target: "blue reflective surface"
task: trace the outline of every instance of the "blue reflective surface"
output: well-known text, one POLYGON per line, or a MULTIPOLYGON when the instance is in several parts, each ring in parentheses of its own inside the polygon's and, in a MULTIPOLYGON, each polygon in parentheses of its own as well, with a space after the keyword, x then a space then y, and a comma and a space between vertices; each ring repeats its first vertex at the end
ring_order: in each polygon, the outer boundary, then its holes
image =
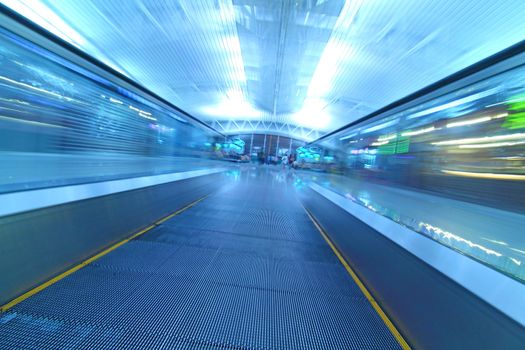
POLYGON ((0 30, 0 153, 0 192, 5 192, 142 175, 154 174, 210 167, 209 158, 213 153, 212 144, 217 136, 192 125, 181 116, 118 86, 52 54, 39 47, 4 30, 0 30))
POLYGON ((319 174, 304 175, 303 180, 315 182, 343 195, 347 198, 445 245, 521 280, 525 280, 525 238, 522 234, 525 223, 525 64, 523 55, 515 57, 512 65, 504 61, 502 73, 471 79, 478 82, 450 90, 425 102, 407 104, 392 112, 387 112, 346 129, 298 151, 301 158, 298 166, 318 170, 319 174))

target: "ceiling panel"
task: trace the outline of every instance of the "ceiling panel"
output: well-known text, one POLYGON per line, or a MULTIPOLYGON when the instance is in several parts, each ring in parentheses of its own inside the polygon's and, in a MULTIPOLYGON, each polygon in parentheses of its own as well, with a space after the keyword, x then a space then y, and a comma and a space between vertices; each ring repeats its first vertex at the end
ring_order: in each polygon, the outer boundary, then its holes
MULTIPOLYGON (((77 1, 55 0, 0 0, 5 4, 140 83, 204 121, 216 125, 237 125, 228 121, 263 121, 269 125, 285 125, 284 130, 315 129, 321 133, 335 129, 520 41, 525 38, 525 1, 407 0, 400 1, 382 0, 353 1, 335 0, 224 0, 180 1, 148 0, 91 0, 77 1)), ((237 132, 234 128, 223 131, 237 132)))

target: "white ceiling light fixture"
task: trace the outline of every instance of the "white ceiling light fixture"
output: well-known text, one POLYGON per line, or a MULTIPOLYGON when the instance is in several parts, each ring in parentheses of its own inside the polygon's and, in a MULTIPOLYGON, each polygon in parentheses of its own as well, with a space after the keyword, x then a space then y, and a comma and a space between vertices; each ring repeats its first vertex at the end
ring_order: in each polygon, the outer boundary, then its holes
POLYGON ((218 104, 204 107, 200 111, 206 115, 222 119, 227 119, 232 117, 236 118, 251 119, 259 118, 262 116, 262 112, 250 104, 246 99, 243 93, 240 89, 230 89, 218 104))
POLYGON ((230 77, 231 81, 237 83, 235 87, 240 87, 246 85, 246 77, 244 69, 244 63, 242 57, 240 44, 239 39, 237 35, 233 35, 226 37, 222 38, 221 42, 224 46, 225 51, 229 52, 231 63, 231 67, 229 67, 229 72, 228 76, 230 77))
POLYGON ((322 129, 327 127, 331 121, 331 117, 330 113, 326 110, 327 102, 321 99, 311 98, 307 98, 304 103, 302 109, 298 112, 294 114, 293 119, 296 124, 310 128, 317 129, 322 129))
POLYGON ((119 72, 124 75, 129 76, 123 69, 90 43, 76 30, 65 21, 50 8, 46 1, 38 0, 0 0, 1 3, 6 6, 35 23, 46 30, 72 45, 87 52, 119 72))
POLYGON ((21 0, 2 0, 3 4, 52 33, 71 44, 79 48, 86 44, 86 40, 76 31, 72 28, 58 16, 45 4, 38 0, 27 1, 21 0))
POLYGON ((353 54, 353 49, 347 37, 350 32, 350 27, 361 5, 362 0, 356 1, 346 1, 334 27, 330 38, 324 50, 313 76, 308 89, 307 96, 320 98, 329 95, 333 88, 332 84, 335 77, 342 62, 351 58, 353 54))

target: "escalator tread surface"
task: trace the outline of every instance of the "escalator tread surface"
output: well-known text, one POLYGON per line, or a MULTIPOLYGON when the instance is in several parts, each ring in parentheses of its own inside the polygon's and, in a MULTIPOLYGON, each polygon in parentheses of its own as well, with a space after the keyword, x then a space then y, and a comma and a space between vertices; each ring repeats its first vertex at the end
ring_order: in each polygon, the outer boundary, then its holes
POLYGON ((239 177, 194 206, 22 302, 0 316, 0 349, 265 349, 401 349, 398 343, 314 226, 296 196, 293 186, 272 174, 259 174, 259 177, 239 177))

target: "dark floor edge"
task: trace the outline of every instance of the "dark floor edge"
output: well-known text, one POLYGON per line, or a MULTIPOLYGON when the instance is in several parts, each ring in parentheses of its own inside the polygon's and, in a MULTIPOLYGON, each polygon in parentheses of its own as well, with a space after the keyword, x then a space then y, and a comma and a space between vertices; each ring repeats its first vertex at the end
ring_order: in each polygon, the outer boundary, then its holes
POLYGON ((381 307, 365 285, 358 276, 340 252, 336 245, 332 241, 326 231, 312 213, 307 208, 303 206, 304 209, 321 235, 332 250, 353 280, 358 286, 361 291, 387 327, 401 347, 405 350, 410 350, 411 348, 407 341, 404 338, 395 325, 390 319, 389 317, 381 307))

